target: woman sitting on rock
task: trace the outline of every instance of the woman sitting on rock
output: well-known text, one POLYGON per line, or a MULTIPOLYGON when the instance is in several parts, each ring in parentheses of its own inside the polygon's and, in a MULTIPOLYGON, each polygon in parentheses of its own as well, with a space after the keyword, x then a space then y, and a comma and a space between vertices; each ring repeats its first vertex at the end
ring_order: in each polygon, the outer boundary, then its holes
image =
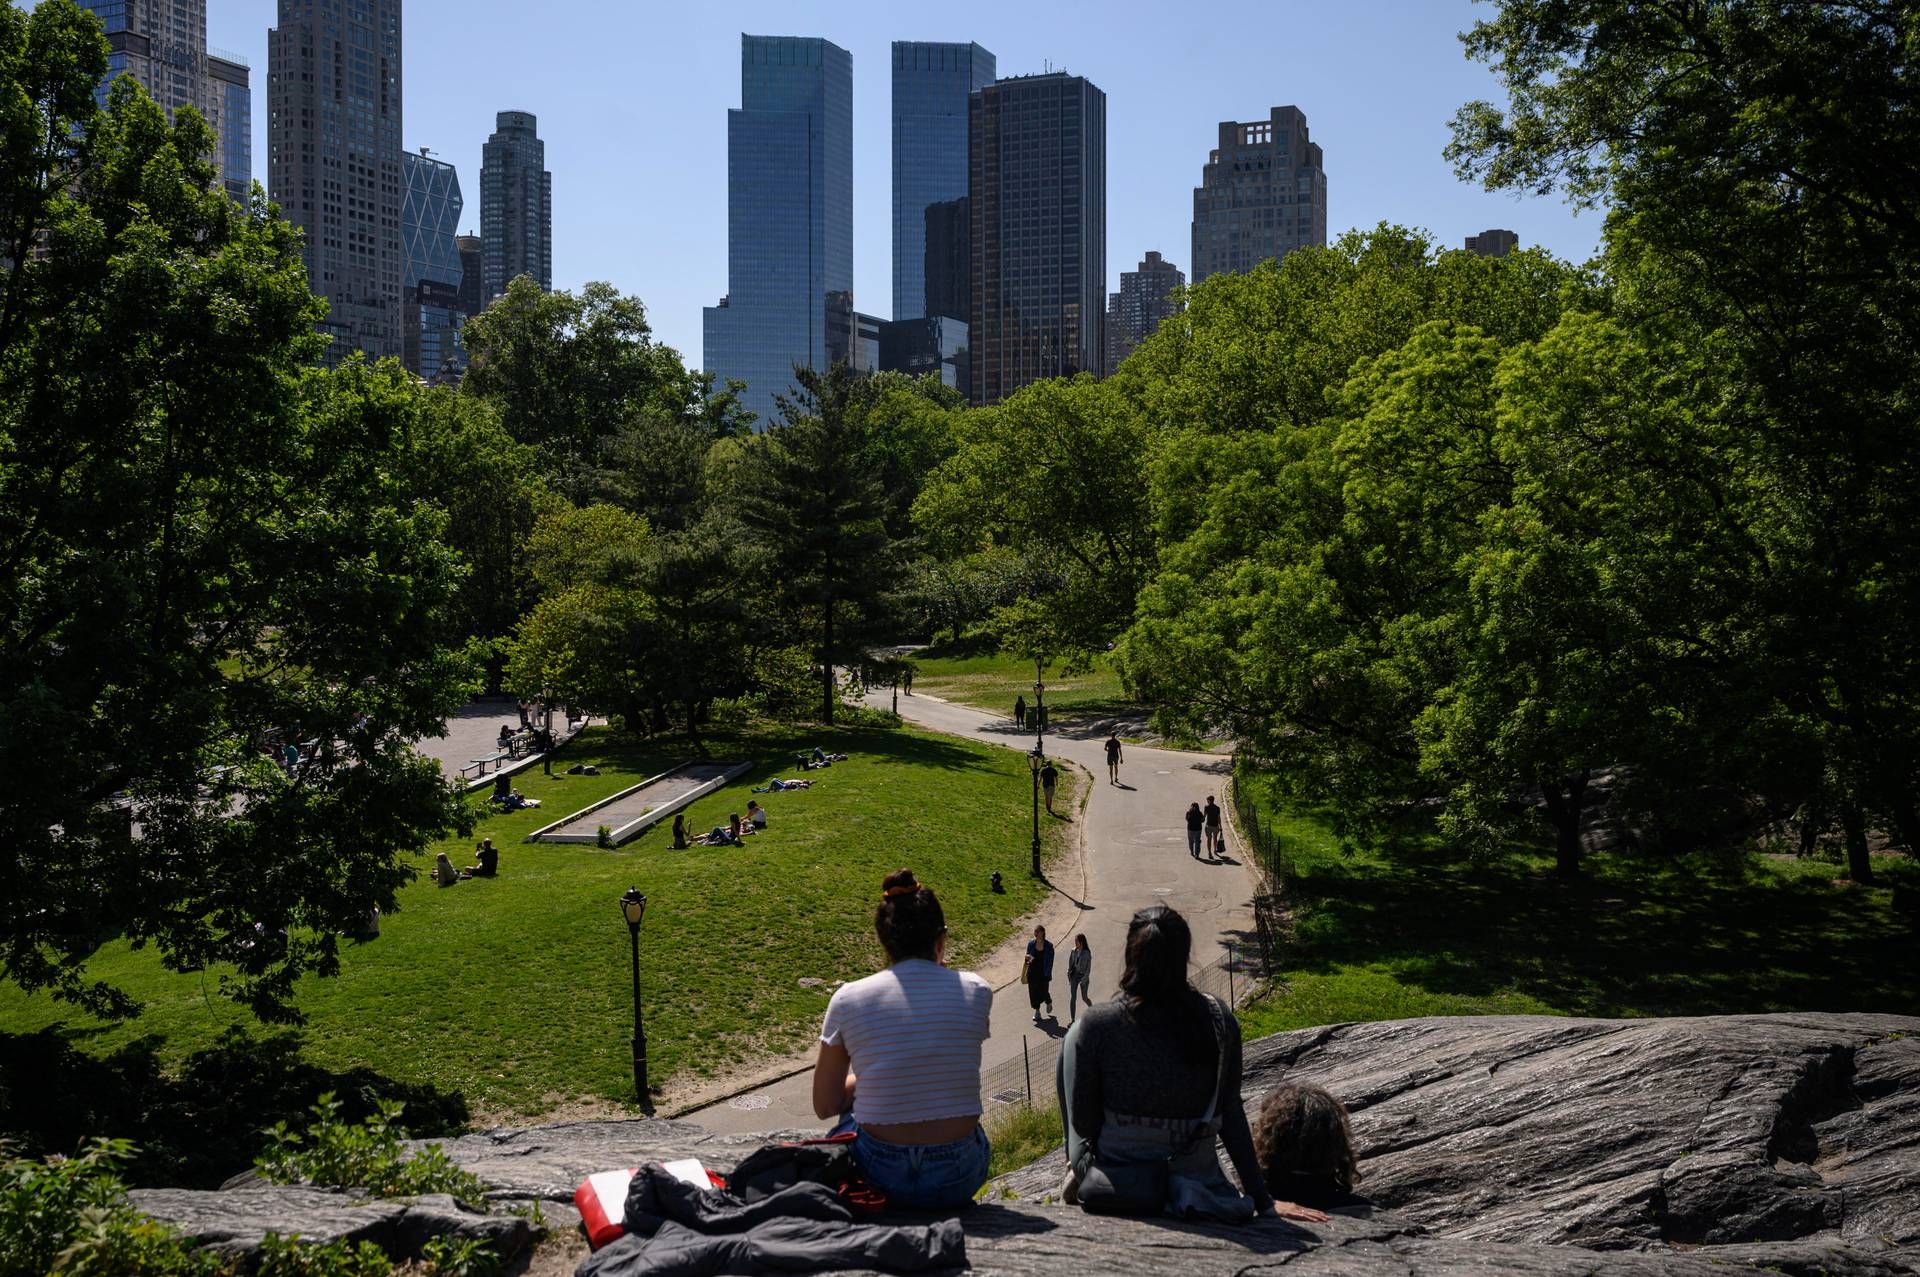
POLYGON ((1253 1123, 1253 1144, 1270 1194, 1322 1210, 1361 1204, 1352 1187, 1359 1177, 1347 1114, 1341 1103, 1322 1087, 1301 1083, 1282 1083, 1267 1094, 1253 1123))
POLYGON ((886 1194, 891 1205, 911 1209, 956 1209, 970 1204, 987 1175, 990 1147, 981 1125, 980 1045, 988 1035, 993 990, 981 976, 945 967, 946 930, 943 912, 933 890, 919 885, 910 869, 887 876, 875 920, 876 933, 892 964, 885 970, 836 990, 824 1016, 813 1082, 814 1109, 822 1119, 841 1118, 836 1130, 857 1132, 851 1151, 867 1179, 886 1194))
POLYGON ((1157 904, 1135 914, 1129 926, 1119 998, 1085 1009, 1065 1038, 1057 1076, 1069 1169, 1063 1192, 1066 1201, 1102 1213, 1157 1213, 1237 1221, 1272 1212, 1303 1220, 1325 1220, 1321 1211, 1274 1201, 1265 1185, 1240 1096, 1242 1059, 1239 1026, 1227 1007, 1193 989, 1185 976, 1192 942, 1186 921, 1174 910, 1157 904), (1223 1139, 1245 1192, 1235 1189, 1220 1169, 1217 1141, 1223 1139))

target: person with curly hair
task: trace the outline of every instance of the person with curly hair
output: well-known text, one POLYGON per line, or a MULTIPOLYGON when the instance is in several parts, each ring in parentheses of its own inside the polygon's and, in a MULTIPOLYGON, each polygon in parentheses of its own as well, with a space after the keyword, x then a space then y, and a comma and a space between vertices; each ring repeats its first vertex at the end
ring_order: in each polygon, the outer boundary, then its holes
POLYGON ((1312 1084, 1283 1082, 1267 1094, 1252 1125, 1255 1150, 1268 1190, 1274 1197, 1325 1210, 1359 1203, 1352 1189, 1359 1178, 1346 1109, 1327 1090, 1312 1084))

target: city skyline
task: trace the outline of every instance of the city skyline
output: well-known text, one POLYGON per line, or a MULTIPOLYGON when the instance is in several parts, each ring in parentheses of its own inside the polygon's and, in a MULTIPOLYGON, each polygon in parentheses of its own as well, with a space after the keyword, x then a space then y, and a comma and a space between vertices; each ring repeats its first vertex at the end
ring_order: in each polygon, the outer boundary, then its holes
MULTIPOLYGON (((536 112, 554 179, 554 286, 568 289, 601 278, 645 301, 658 338, 701 364, 701 310, 726 291, 726 111, 738 104, 739 34, 752 31, 824 37, 850 50, 854 77, 854 308, 892 318, 890 45, 897 40, 976 43, 996 53, 1001 76, 1063 68, 1099 83, 1109 98, 1108 291, 1145 250, 1182 262, 1189 254, 1192 190, 1221 120, 1260 118, 1275 104, 1298 104, 1329 158, 1329 238, 1385 219, 1424 228, 1445 248, 1488 226, 1507 227, 1563 256, 1584 261, 1598 243, 1599 215, 1574 216, 1557 198, 1518 200, 1457 182, 1441 157, 1448 117, 1463 101, 1496 93, 1490 74, 1465 59, 1453 35, 1486 13, 1467 1, 1415 7, 1382 2, 1289 14, 1286 47, 1246 40, 1245 31, 1270 27, 1271 12, 1253 3, 1204 5, 1161 40, 1162 13, 1140 3, 1104 6, 1096 23, 1082 10, 1045 11, 988 0, 961 14, 908 14, 875 3, 812 8, 746 2, 717 12, 557 11, 517 37, 513 77, 496 85, 471 71, 497 53, 498 33, 517 10, 495 0, 479 0, 458 12, 409 5, 405 149, 427 146, 457 166, 467 192, 477 192, 481 149, 501 109, 536 112), (624 40, 641 51, 631 76, 580 76, 578 51, 624 40), (1141 30, 1156 30, 1150 57, 1141 30)), ((254 175, 266 180, 265 32, 275 17, 271 0, 209 0, 208 43, 243 55, 255 69, 254 175)), ((478 200, 470 198, 463 230, 478 231, 478 200)))

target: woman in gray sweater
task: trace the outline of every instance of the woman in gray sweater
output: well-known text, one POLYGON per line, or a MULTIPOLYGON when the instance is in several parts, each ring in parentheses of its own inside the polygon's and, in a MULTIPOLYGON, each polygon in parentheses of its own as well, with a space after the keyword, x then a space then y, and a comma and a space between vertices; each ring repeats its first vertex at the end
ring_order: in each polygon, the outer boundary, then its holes
POLYGON ((1079 1017, 1065 1039, 1057 1077, 1070 1171, 1063 1191, 1068 1203, 1079 1203, 1084 1184, 1088 1209, 1156 1210, 1229 1219, 1276 1212, 1295 1219, 1322 1220, 1325 1214, 1289 1203, 1275 1203, 1267 1189, 1241 1098, 1241 1042, 1238 1024, 1228 1007, 1192 988, 1186 976, 1192 938, 1184 917, 1164 905, 1142 909, 1130 922, 1119 996, 1079 1017), (1242 1186, 1238 1193, 1220 1170, 1216 1141, 1224 1143, 1242 1186), (1143 1200, 1143 1186, 1167 1185, 1164 1201, 1143 1200))

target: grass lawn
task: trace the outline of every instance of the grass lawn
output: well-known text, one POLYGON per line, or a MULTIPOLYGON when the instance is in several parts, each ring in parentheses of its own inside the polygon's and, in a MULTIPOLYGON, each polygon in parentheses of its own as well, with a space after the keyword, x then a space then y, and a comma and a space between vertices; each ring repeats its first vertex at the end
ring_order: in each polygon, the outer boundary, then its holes
MULTIPOLYGON (((1034 662, 1006 654, 968 655, 945 648, 928 648, 910 655, 916 667, 914 690, 1010 717, 1016 697, 1024 696, 1031 707, 1034 697, 1034 662)), ((1056 722, 1134 712, 1139 709, 1128 701, 1109 658, 1101 655, 1087 673, 1064 674, 1057 663, 1047 671, 1044 683, 1050 721, 1056 722)))
MULTIPOLYGON (((1913 980, 1914 924, 1892 913, 1888 886, 1855 888, 1832 863, 1755 856, 1699 857, 1677 862, 1620 857, 1593 857, 1578 882, 1556 880, 1550 855, 1514 854, 1490 864, 1462 861, 1429 847, 1342 855, 1332 834, 1307 812, 1274 812, 1295 872, 1288 889, 1296 933, 1273 993, 1241 1013, 1247 1037, 1329 1023, 1437 1015, 1529 1013, 1608 1017, 1860 1010, 1920 1015, 1920 985, 1913 980)), ((1879 857, 1876 868, 1896 868, 1896 857, 1879 857)))
MULTIPOLYGON (((532 1117, 574 1101, 631 1099, 629 939, 615 900, 631 883, 650 897, 640 951, 652 1080, 683 1094, 694 1082, 788 1053, 808 1043, 834 982, 871 973, 882 960, 870 923, 882 876, 905 864, 942 894, 957 965, 980 961, 1044 895, 1026 874, 1028 771, 1019 753, 909 730, 757 728, 708 740, 713 756, 755 758, 750 774, 689 808, 689 827, 703 830, 744 809, 750 786, 790 773, 793 750, 817 742, 852 759, 811 775, 812 790, 763 796, 771 826, 738 849, 672 851, 666 822, 617 850, 522 843, 525 833, 686 758, 684 746, 623 740, 590 729, 562 757, 599 766, 598 777, 522 773, 514 784, 544 808, 484 818, 472 838, 431 847, 417 863, 424 872, 439 849, 468 865, 475 838, 491 836, 501 851, 501 876, 440 889, 424 876, 406 888, 377 940, 344 945, 340 977, 301 983, 305 1058, 326 1069, 370 1068, 393 1079, 459 1092, 482 1115, 532 1117), (1006 894, 989 892, 988 874, 1002 870, 1006 894)), ((165 973, 153 955, 114 941, 98 952, 90 968, 145 1002, 146 1014, 126 1025, 102 1025, 64 1005, 0 985, 0 1031, 25 1034, 54 1025, 91 1056, 143 1041, 169 1066, 250 1019, 215 995, 218 975, 165 973)), ((1050 834, 1063 847, 1066 824, 1050 834)))

